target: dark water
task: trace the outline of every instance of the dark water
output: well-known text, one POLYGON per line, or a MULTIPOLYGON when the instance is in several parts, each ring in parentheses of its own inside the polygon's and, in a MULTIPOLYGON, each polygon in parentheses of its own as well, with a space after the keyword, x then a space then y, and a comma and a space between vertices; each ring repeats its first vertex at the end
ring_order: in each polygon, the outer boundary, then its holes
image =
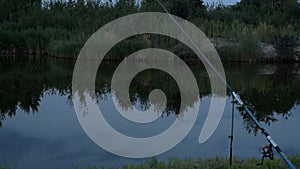
MULTIPOLYGON (((70 168, 76 166, 83 167, 95 165, 100 166, 117 167, 127 164, 134 164, 139 163, 148 159, 132 159, 120 157, 107 152, 96 145, 86 134, 81 127, 72 104, 72 88, 71 84, 74 62, 68 61, 47 60, 49 61, 27 61, 0 65, 0 111, 1 115, 0 142, 0 164, 7 164, 15 168, 70 168)), ((287 154, 294 154, 300 151, 300 137, 299 133, 300 123, 300 68, 296 65, 224 64, 228 83, 235 89, 254 112, 259 121, 263 124, 273 137, 287 154)), ((141 72, 132 82, 130 89, 130 100, 137 108, 146 109, 149 105, 148 96, 151 90, 159 88, 165 92, 168 101, 167 107, 159 121, 160 126, 146 129, 135 128, 130 124, 123 123, 122 119, 118 119, 117 112, 112 101, 110 87, 112 75, 118 64, 109 62, 102 64, 98 71, 99 76, 96 81, 96 93, 99 104, 107 119, 112 123, 114 128, 129 135, 145 137, 159 133, 176 119, 177 114, 180 114, 179 109, 180 100, 179 89, 174 80, 164 73, 156 70, 141 72)), ((191 98, 190 104, 200 99, 200 110, 194 127, 184 140, 174 148, 157 158, 166 160, 175 156, 182 159, 189 157, 201 157, 205 158, 217 156, 227 157, 229 153, 229 141, 228 136, 230 132, 231 120, 231 102, 229 94, 221 122, 216 131, 208 141, 203 144, 198 144, 198 138, 209 108, 211 95, 209 79, 203 66, 191 66, 192 70, 198 83, 199 91, 199 98, 191 98)), ((265 139, 257 130, 255 126, 245 114, 236 110, 234 136, 234 155, 242 158, 251 157, 260 157, 259 150, 260 146, 267 143, 265 139)))

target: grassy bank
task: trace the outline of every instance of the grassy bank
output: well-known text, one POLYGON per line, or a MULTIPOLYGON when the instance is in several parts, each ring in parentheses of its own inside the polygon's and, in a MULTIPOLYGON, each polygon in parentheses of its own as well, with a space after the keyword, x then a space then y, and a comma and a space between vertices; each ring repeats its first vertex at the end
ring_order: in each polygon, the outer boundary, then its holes
MULTIPOLYGON (((268 55, 268 50, 266 54, 259 44, 264 43, 270 45, 277 51, 287 51, 284 57, 288 60, 294 60, 293 50, 297 45, 297 37, 300 36, 300 31, 288 26, 277 28, 262 23, 256 26, 244 24, 243 22, 239 21, 231 22, 229 23, 217 20, 198 19, 190 21, 198 27, 211 39, 222 60, 249 61, 260 60, 268 55)), ((45 28, 40 27, 36 28, 28 28, 12 30, 9 28, 5 28, 0 26, 0 45, 0 55, 4 56, 25 55, 46 55, 64 58, 76 58, 87 39, 92 35, 92 31, 85 32, 78 30, 71 30, 59 28, 53 28, 49 27, 45 28)), ((123 41, 113 48, 109 54, 110 60, 118 60, 124 58, 128 53, 140 48, 154 47, 163 48, 173 51, 172 50, 181 43, 167 37, 152 35, 139 35, 123 41)), ((275 60, 281 58, 273 56, 275 60)))
MULTIPOLYGON (((51 1, 29 0, 18 1, 2 0, 0 4, 0 55, 4 56, 23 55, 48 55, 57 57, 72 58, 76 58, 85 41, 96 31, 104 25, 122 16, 134 13, 143 12, 164 12, 155 1, 147 0, 143 0, 139 5, 133 0, 119 0, 114 3, 111 1, 104 2, 98 1, 86 1, 81 0, 77 1, 51 1)), ((293 49, 297 44, 297 38, 300 37, 300 4, 295 0, 277 0, 275 4, 272 0, 258 1, 241 0, 241 2, 231 6, 225 6, 220 3, 218 4, 209 5, 200 0, 181 0, 169 1, 163 0, 162 2, 169 10, 173 14, 188 20, 193 23, 198 27, 210 38, 215 40, 222 39, 230 42, 224 45, 217 42, 216 47, 219 52, 223 60, 254 60, 262 56, 262 50, 259 48, 260 42, 271 44, 278 50, 284 50, 293 53, 293 49)), ((170 40, 167 37, 150 39, 146 39, 142 36, 123 43, 113 51, 111 57, 120 57, 120 55, 125 55, 124 51, 130 51, 145 44, 165 47, 167 41, 170 48, 178 46, 178 42, 170 40)))
MULTIPOLYGON (((196 160, 192 159, 193 158, 188 158, 184 160, 174 159, 169 160, 168 162, 163 161, 159 161, 155 158, 152 159, 147 162, 143 163, 139 165, 133 165, 123 166, 122 169, 228 169, 253 169, 257 168, 262 169, 279 169, 288 168, 284 161, 280 159, 276 159, 272 161, 266 160, 264 164, 265 165, 257 166, 257 164, 261 162, 260 159, 252 158, 247 159, 243 160, 236 158, 233 159, 233 163, 231 167, 229 164, 229 160, 224 158, 216 157, 215 158, 211 158, 207 159, 204 160, 200 158, 196 160)), ((292 162, 296 165, 297 169, 298 168, 300 167, 300 155, 290 156, 292 162)))
MULTIPOLYGON (((244 159, 233 158, 232 166, 229 165, 229 159, 225 158, 218 157, 205 159, 204 160, 200 158, 196 160, 189 158, 182 160, 175 158, 173 158, 167 161, 160 161, 155 157, 141 164, 133 165, 124 165, 119 167, 113 168, 108 169, 284 169, 289 168, 283 160, 279 158, 275 158, 273 161, 266 159, 265 160, 263 165, 256 165, 261 162, 261 159, 254 158, 250 158, 244 159)), ((289 156, 290 159, 296 168, 300 168, 300 156, 298 153, 297 155, 289 156)), ((79 169, 107 169, 109 168, 95 166, 81 167, 74 165, 70 168, 79 169)), ((0 166, 0 169, 10 169, 14 168, 7 165, 5 166, 0 166)))

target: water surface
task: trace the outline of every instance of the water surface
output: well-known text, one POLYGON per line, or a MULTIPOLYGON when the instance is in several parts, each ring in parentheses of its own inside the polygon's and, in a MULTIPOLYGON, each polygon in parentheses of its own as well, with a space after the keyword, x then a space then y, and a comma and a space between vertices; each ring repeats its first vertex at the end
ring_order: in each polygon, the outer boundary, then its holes
MULTIPOLYGON (((122 165, 139 163, 148 159, 132 159, 120 157, 107 152, 99 147, 85 134, 78 121, 72 104, 71 85, 74 61, 48 60, 46 61, 27 61, 0 65, 0 111, 1 115, 0 142, 0 163, 9 165, 15 168, 63 168, 75 166, 85 167, 93 165, 111 167, 118 167, 122 165)), ((298 133, 300 126, 300 88, 300 69, 298 65, 246 64, 224 64, 225 70, 228 83, 235 89, 254 112, 259 121, 263 124, 286 153, 293 154, 300 152, 300 137, 298 133)), ((174 80, 165 73, 157 70, 150 70, 139 73, 130 85, 130 100, 139 110, 146 110, 150 104, 148 98, 149 93, 154 89, 159 88, 164 91, 167 97, 167 107, 161 117, 153 123, 140 126, 129 122, 119 114, 113 104, 110 86, 113 73, 118 64, 113 62, 102 63, 98 71, 96 83, 96 93, 99 106, 105 117, 116 130, 128 135, 138 137, 148 137, 160 133, 170 126, 180 115, 179 109, 180 101, 179 89, 174 80)), ((227 157, 229 153, 229 138, 231 123, 231 98, 228 94, 224 115, 216 131, 210 139, 203 144, 198 144, 198 138, 209 108, 211 96, 209 79, 203 66, 190 66, 197 81, 199 89, 199 97, 190 99, 186 106, 193 105, 195 101, 200 101, 200 110, 194 127, 184 140, 176 147, 157 157, 166 160, 175 156, 182 159, 189 157, 196 158, 200 157, 205 158, 217 156, 227 157)), ((259 148, 267 142, 246 114, 235 109, 234 146, 234 155, 242 158, 251 157, 260 157, 259 148)))

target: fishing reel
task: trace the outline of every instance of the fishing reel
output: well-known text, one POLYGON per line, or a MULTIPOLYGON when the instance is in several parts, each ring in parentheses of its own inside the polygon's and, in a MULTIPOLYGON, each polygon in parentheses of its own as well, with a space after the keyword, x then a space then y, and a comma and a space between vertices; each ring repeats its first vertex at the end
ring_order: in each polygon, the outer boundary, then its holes
POLYGON ((261 163, 256 164, 259 165, 263 165, 264 159, 266 158, 270 158, 268 159, 272 160, 274 159, 274 155, 273 151, 272 146, 271 144, 267 145, 264 145, 264 146, 260 148, 260 153, 262 154, 262 158, 261 163))

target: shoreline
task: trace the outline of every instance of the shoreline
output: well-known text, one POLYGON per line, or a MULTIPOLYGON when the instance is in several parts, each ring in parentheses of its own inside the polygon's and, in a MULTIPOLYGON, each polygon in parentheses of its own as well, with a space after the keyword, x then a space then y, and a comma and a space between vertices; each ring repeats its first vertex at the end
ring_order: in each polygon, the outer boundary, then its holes
MULTIPOLYGON (((285 48, 281 49, 276 49, 274 45, 267 43, 260 42, 257 44, 257 48, 252 50, 256 50, 253 54, 245 53, 237 43, 233 43, 223 39, 219 39, 210 39, 211 43, 213 44, 219 55, 222 62, 248 63, 300 63, 300 39, 295 46, 285 48)), ((47 49, 41 50, 37 50, 33 51, 13 49, 14 50, 4 50, 0 52, 0 61, 3 60, 31 58, 51 58, 67 60, 77 60, 77 53, 73 53, 73 55, 66 56, 62 54, 63 55, 52 55, 47 49)), ((195 59, 195 53, 186 47, 180 44, 166 50, 168 50, 172 52, 178 56, 183 60, 187 62, 191 62, 196 63, 200 61, 195 59)), ((120 61, 125 58, 124 54, 111 53, 106 56, 105 61, 120 61)), ((246 49, 251 50, 253 49, 246 49)))
MULTIPOLYGON (((254 59, 225 59, 221 57, 222 64, 223 63, 237 63, 235 64, 241 63, 241 64, 245 63, 250 64, 296 64, 300 63, 300 60, 290 59, 281 59, 283 58, 277 59, 268 59, 264 58, 254 59)), ((77 57, 65 57, 61 56, 43 55, 16 55, 12 54, 10 55, 5 55, 7 56, 0 55, 0 62, 10 61, 12 60, 16 61, 20 60, 28 60, 43 59, 45 60, 49 59, 53 59, 75 61, 77 60, 77 57)), ((186 63, 191 64, 200 64, 203 63, 199 60, 187 60, 186 63)), ((111 62, 119 62, 123 60, 121 59, 105 59, 102 61, 111 62)))
MULTIPOLYGON (((104 169, 108 168, 113 169, 143 169, 147 168, 152 169, 185 169, 183 168, 192 169, 208 169, 206 168, 215 169, 224 169, 228 168, 241 169, 257 168, 264 169, 277 169, 288 168, 288 167, 284 160, 276 156, 273 161, 267 158, 264 161, 262 165, 258 165, 261 163, 261 159, 256 157, 249 158, 245 158, 233 157, 232 161, 232 165, 230 167, 230 159, 227 157, 223 157, 215 156, 217 157, 206 158, 204 159, 199 157, 198 159, 191 158, 181 159, 174 157, 169 158, 169 160, 160 160, 155 157, 150 158, 140 163, 130 164, 123 164, 117 167, 104 167, 100 165, 88 165, 84 167, 81 165, 77 164, 75 168, 98 169, 104 169)), ((290 155, 289 157, 292 162, 296 168, 300 168, 300 154, 290 155)), ((0 165, 0 169, 16 168, 12 165, 7 163, 3 165, 0 165)), ((58 166, 54 168, 59 168, 58 166)))

